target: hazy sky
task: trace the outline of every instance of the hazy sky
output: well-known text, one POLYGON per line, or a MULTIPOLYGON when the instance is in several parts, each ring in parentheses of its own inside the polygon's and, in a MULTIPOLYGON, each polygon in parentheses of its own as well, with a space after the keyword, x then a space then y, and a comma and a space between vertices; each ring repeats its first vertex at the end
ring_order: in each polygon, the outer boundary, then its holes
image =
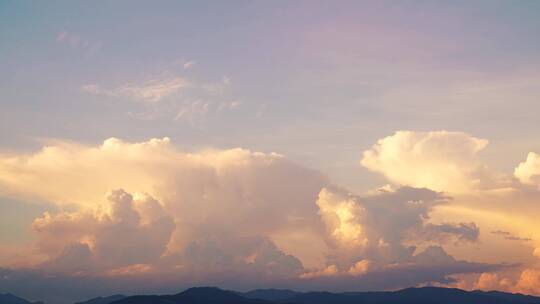
POLYGON ((426 284, 515 291, 540 294, 540 134, 540 1, 270 1, 20 1, 0 0, 0 290, 57 303, 115 292, 172 292, 183 286, 214 284, 230 288, 282 287, 337 290, 388 289, 426 284), (67 283, 72 293, 56 296, 67 283))

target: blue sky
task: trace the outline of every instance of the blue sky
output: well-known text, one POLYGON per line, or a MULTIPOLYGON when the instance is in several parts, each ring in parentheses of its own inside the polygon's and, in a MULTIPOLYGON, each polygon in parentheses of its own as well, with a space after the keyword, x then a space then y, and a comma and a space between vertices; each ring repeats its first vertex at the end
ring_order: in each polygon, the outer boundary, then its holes
POLYGON ((350 162, 359 158, 349 150, 368 147, 373 141, 398 129, 426 130, 445 129, 465 131, 497 141, 519 141, 518 137, 532 138, 539 129, 536 123, 539 38, 538 2, 533 1, 488 1, 435 3, 414 1, 369 3, 344 1, 334 5, 317 1, 236 2, 220 3, 174 2, 147 3, 142 2, 76 3, 57 2, 43 3, 3 1, 1 37, 2 121, 2 145, 4 149, 36 147, 35 140, 41 138, 62 138, 95 143, 111 136, 137 140, 155 136, 169 136, 182 145, 191 146, 243 147, 284 153, 294 158, 311 161, 310 166, 335 166, 337 161, 323 156, 328 148, 336 158, 350 162), (231 113, 212 115, 196 126, 169 119, 142 121, 125 114, 139 110, 140 105, 88 95, 81 87, 88 84, 116 87, 128 83, 143 83, 165 73, 173 74, 201 82, 216 83, 227 77, 231 82, 227 98, 240 101, 242 105, 231 113), (80 40, 78 47, 56 39, 63 31, 80 40), (190 70, 183 70, 176 62, 197 62, 190 70), (305 146, 314 151, 306 156, 305 146))

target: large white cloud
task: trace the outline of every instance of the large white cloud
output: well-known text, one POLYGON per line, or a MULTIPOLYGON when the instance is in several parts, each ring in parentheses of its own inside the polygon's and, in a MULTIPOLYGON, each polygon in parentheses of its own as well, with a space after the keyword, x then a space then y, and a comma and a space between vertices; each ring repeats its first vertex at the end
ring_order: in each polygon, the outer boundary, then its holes
POLYGON ((526 160, 518 165, 515 169, 514 174, 519 180, 521 182, 528 185, 532 185, 540 188, 540 155, 531 151, 527 156, 526 160))
MULTIPOLYGON (((218 150, 207 150, 195 153, 184 152, 175 148, 168 139, 154 139, 140 143, 129 143, 112 137, 96 148, 69 143, 59 143, 44 148, 36 153, 24 155, 6 156, 0 158, 0 194, 26 200, 46 200, 58 204, 62 208, 74 209, 78 211, 43 216, 34 223, 34 229, 40 233, 39 244, 40 252, 59 254, 66 244, 57 244, 64 239, 81 242, 82 235, 89 235, 90 227, 103 226, 100 213, 112 208, 109 202, 102 200, 103 194, 113 189, 123 188, 127 193, 147 193, 163 210, 141 204, 137 215, 128 213, 132 222, 138 216, 144 225, 148 214, 165 213, 173 219, 176 227, 170 238, 166 240, 166 257, 181 254, 197 240, 262 237, 270 240, 274 237, 279 240, 280 247, 291 253, 296 253, 301 258, 309 260, 313 253, 307 252, 288 237, 312 239, 322 239, 319 232, 323 228, 316 213, 317 208, 314 203, 321 188, 327 184, 327 179, 320 173, 294 164, 282 156, 274 153, 267 154, 240 149, 218 150), (48 229, 54 235, 55 229, 61 230, 62 238, 46 238, 48 229), (62 225, 70 227, 64 230, 62 225)), ((76 252, 84 255, 84 245, 95 242, 86 236, 82 244, 71 248, 65 253, 71 256, 76 252)), ((110 227, 109 234, 129 231, 110 227)), ((237 252, 238 257, 244 254, 237 252)))
POLYGON ((356 267, 357 263, 364 260, 373 262, 371 266, 382 266, 393 263, 407 263, 411 261, 418 245, 439 244, 454 240, 475 242, 478 238, 478 227, 469 223, 449 223, 435 224, 429 222, 429 215, 434 207, 448 203, 448 198, 436 192, 430 190, 405 187, 394 190, 382 189, 377 193, 365 196, 358 196, 341 189, 335 188, 324 188, 320 193, 317 202, 319 213, 326 228, 329 253, 328 262, 336 265, 340 269, 344 270, 356 267))
POLYGON ((512 271, 486 274, 477 279, 476 283, 462 285, 469 288, 487 288, 491 286, 512 291, 538 292, 533 273, 530 269, 538 269, 538 261, 533 254, 540 246, 540 230, 536 228, 537 215, 540 211, 537 202, 540 195, 539 189, 540 163, 538 154, 530 152, 525 160, 516 167, 513 173, 500 173, 489 170, 481 158, 481 152, 487 145, 488 141, 465 133, 441 131, 427 132, 399 131, 380 140, 368 150, 364 152, 361 164, 372 171, 381 173, 393 184, 425 187, 443 192, 454 199, 453 204, 437 206, 431 214, 439 224, 427 223, 420 232, 423 238, 444 241, 446 232, 459 233, 458 243, 473 238, 479 238, 480 242, 474 247, 450 248, 452 252, 464 256, 503 261, 523 264, 512 271), (496 235, 478 234, 478 227, 490 231, 505 231, 510 237, 497 239, 496 235), (464 221, 466 223, 441 225, 441 221, 446 221, 450 219, 464 221), (510 247, 504 242, 520 242, 510 247))
MULTIPOLYGON (((430 220, 433 211, 454 203, 447 194, 424 188, 404 187, 382 188, 364 195, 356 195, 330 183, 323 174, 296 164, 277 154, 254 152, 242 149, 208 150, 189 152, 179 150, 166 138, 132 144, 112 137, 96 147, 57 141, 35 153, 0 156, 0 194, 25 201, 44 200, 57 204, 61 211, 46 213, 34 221, 36 268, 41 271, 59 271, 69 277, 87 275, 103 278, 161 278, 170 282, 224 283, 258 287, 286 284, 306 288, 351 288, 357 284, 370 288, 392 288, 428 282, 450 282, 449 274, 494 271, 493 265, 456 260, 440 246, 461 246, 479 240, 479 227, 470 220, 430 220)), ((451 193, 471 188, 482 189, 483 182, 468 183, 467 178, 487 176, 485 169, 476 159, 476 152, 486 144, 483 140, 469 139, 463 134, 398 132, 394 136, 382 140, 371 150, 366 152, 363 162, 388 176, 392 183, 445 189, 451 193), (431 164, 443 179, 431 184, 428 172, 431 164), (404 174, 416 164, 420 177, 404 174), (408 162, 398 164, 400 152, 408 162), (451 170, 442 164, 451 159, 451 170), (459 150, 453 146, 466 142, 459 150)))
POLYGON ((104 210, 92 210, 84 209, 77 212, 63 212, 53 215, 47 213, 35 220, 32 227, 37 237, 39 249, 50 257, 41 267, 48 269, 70 273, 80 271, 93 273, 133 265, 155 263, 165 251, 175 226, 173 218, 164 211, 160 203, 148 195, 138 195, 134 197, 122 190, 115 190, 108 195, 104 210))
POLYGON ((392 135, 381 139, 368 150, 364 152, 361 164, 370 170, 381 173, 393 183, 418 187, 424 187, 438 191, 457 192, 469 191, 473 189, 491 186, 493 177, 488 173, 486 168, 478 159, 478 153, 486 147, 489 142, 485 139, 476 138, 465 133, 441 131, 427 132, 399 131, 392 135))
POLYGON ((327 182, 325 177, 318 172, 301 167, 276 154, 265 154, 241 149, 211 150, 194 153, 179 151, 171 144, 168 138, 151 140, 140 143, 128 143, 111 137, 98 147, 90 147, 67 143, 61 143, 46 147, 35 154, 0 157, 0 194, 28 200, 37 199, 50 201, 65 206, 75 205, 95 208, 102 200, 103 194, 113 189, 121 188, 130 193, 145 192, 158 199, 184 229, 175 233, 175 239, 185 245, 184 238, 190 239, 191 232, 199 235, 228 230, 232 233, 266 234, 273 230, 278 231, 284 226, 303 226, 317 219, 315 201, 319 191, 327 182))

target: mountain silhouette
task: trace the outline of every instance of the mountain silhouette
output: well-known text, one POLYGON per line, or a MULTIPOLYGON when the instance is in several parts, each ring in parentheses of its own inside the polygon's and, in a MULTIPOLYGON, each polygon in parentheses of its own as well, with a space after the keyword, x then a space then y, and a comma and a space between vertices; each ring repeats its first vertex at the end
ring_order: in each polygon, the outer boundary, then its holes
POLYGON ((174 295, 143 295, 126 297, 112 302, 88 303, 89 304, 540 304, 540 298, 538 297, 494 291, 489 292, 477 291, 466 291, 458 289, 434 287, 410 288, 397 291, 381 292, 348 292, 342 293, 320 292, 298 292, 290 290, 274 289, 258 289, 243 293, 239 292, 223 290, 215 287, 195 287, 174 295))
POLYGON ((243 293, 239 293, 245 297, 255 299, 263 299, 269 301, 281 301, 286 300, 303 293, 287 289, 257 289, 253 290, 243 293))
POLYGON ((223 290, 215 287, 194 287, 178 294, 172 295, 155 296, 151 295, 133 296, 128 297, 109 303, 120 304, 271 304, 271 302, 261 299, 256 299, 244 297, 235 292, 223 290))
MULTIPOLYGON (((540 297, 496 291, 467 291, 451 288, 432 287, 410 288, 394 291, 366 292, 345 292, 341 293, 323 292, 300 292, 284 289, 258 289, 246 292, 240 292, 224 290, 216 287, 194 287, 177 294, 169 295, 138 295, 132 296, 116 295, 105 297, 99 297, 74 304, 540 304, 540 297)), ((0 304, 44 304, 41 302, 32 302, 8 293, 0 295, 0 304)))
POLYGON ((86 301, 74 303, 77 304, 108 304, 121 299, 126 298, 126 296, 122 295, 113 295, 111 296, 103 297, 99 297, 91 299, 86 301))
MULTIPOLYGON (((292 297, 279 300, 280 303, 315 304, 325 304, 329 303, 336 304, 428 304, 540 304, 540 298, 526 295, 498 292, 466 291, 458 289, 433 287, 424 287, 422 288, 409 288, 397 291, 385 292, 348 292, 342 293, 316 292, 298 293, 292 297)), ((270 297, 258 297, 262 299, 270 299, 270 297)))
POLYGON ((501 298, 504 299, 511 300, 517 296, 518 296, 521 302, 519 303, 538 303, 539 297, 532 296, 528 295, 516 294, 512 294, 504 292, 496 291, 483 291, 477 290, 472 292, 476 293, 488 295, 491 297, 501 298))
POLYGON ((41 302, 31 302, 22 298, 21 298, 9 293, 5 293, 5 294, 0 293, 0 304, 44 304, 41 302))

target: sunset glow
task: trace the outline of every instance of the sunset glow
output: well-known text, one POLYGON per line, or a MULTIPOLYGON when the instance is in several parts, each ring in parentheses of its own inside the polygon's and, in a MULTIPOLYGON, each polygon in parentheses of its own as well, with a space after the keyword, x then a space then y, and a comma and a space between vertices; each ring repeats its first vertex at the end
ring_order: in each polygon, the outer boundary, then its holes
POLYGON ((540 295, 540 1, 171 1, 6 1, 0 1, 0 293, 8 292, 52 304, 65 304, 111 294, 171 294, 192 286, 215 286, 242 291, 259 288, 340 291, 395 290, 408 287, 434 286, 540 295))

